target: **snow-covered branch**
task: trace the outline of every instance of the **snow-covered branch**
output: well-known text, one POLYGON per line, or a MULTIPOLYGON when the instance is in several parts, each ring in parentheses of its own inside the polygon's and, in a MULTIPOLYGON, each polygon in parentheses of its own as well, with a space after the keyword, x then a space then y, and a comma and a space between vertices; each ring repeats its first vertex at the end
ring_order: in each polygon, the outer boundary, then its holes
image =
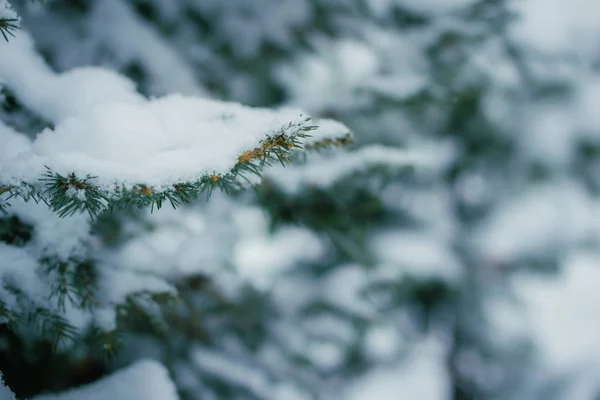
POLYGON ((27 106, 50 121, 53 125, 40 132, 32 142, 5 125, 0 125, 0 136, 13 147, 0 158, 0 193, 4 199, 0 204, 0 210, 6 210, 6 199, 16 196, 44 201, 63 217, 85 209, 92 217, 118 204, 159 207, 167 201, 174 206, 188 201, 199 193, 217 187, 228 191, 241 187, 249 174, 259 176, 264 166, 276 161, 286 163, 289 153, 305 144, 316 147, 326 144, 342 145, 348 143, 349 129, 338 123, 315 124, 301 110, 293 109, 272 110, 246 107, 238 104, 176 94, 160 98, 146 99, 135 91, 134 84, 123 76, 100 68, 79 68, 60 74, 53 72, 36 53, 31 40, 25 32, 14 40, 0 46, 0 50, 9 57, 0 59, 0 79, 27 106))

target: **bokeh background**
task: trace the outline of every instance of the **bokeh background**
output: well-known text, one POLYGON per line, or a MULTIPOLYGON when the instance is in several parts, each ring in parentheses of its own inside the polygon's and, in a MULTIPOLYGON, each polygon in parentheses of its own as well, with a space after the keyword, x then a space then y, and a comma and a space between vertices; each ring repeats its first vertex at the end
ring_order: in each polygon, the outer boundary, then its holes
MULTIPOLYGON (((298 106, 313 116, 335 118, 353 129, 355 144, 347 150, 312 155, 285 169, 274 167, 256 189, 234 195, 217 194, 176 210, 124 213, 100 220, 96 228, 109 259, 122 264, 168 277, 180 289, 181 301, 163 308, 139 301, 121 322, 122 346, 110 358, 84 340, 66 353, 54 354, 44 343, 25 349, 15 337, 3 331, 0 368, 13 392, 26 396, 88 382, 141 358, 154 358, 166 366, 183 399, 334 399, 363 400, 525 399, 600 400, 600 2, 590 0, 14 0, 13 4, 43 57, 58 71, 91 64, 113 69, 133 79, 141 92, 151 97, 176 92, 269 107, 298 106), (389 154, 389 149, 402 149, 413 162, 409 170, 389 154)), ((37 132, 43 123, 30 116, 5 89, 2 117, 26 132, 37 132)))

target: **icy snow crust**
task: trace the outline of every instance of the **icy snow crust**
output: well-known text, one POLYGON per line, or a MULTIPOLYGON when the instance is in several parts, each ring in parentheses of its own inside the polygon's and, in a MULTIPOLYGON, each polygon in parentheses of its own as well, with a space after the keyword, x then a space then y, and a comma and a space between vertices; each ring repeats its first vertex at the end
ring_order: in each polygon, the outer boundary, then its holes
MULTIPOLYGON (((132 82, 115 73, 97 68, 78 68, 62 74, 53 73, 35 53, 30 38, 21 32, 19 37, 7 44, 1 42, 0 78, 27 106, 54 123, 54 128, 48 128, 41 132, 29 146, 21 146, 15 151, 0 158, 0 181, 10 184, 36 181, 48 168, 53 172, 65 175, 72 173, 81 178, 88 176, 96 177, 93 183, 101 189, 110 190, 118 186, 126 188, 141 184, 160 189, 176 183, 195 181, 203 176, 225 174, 235 166, 240 155, 259 146, 262 140, 281 135, 293 137, 309 129, 312 124, 300 109, 271 110, 252 108, 237 104, 175 94, 160 98, 148 99, 137 93, 132 82)), ((349 132, 342 124, 326 124, 323 129, 311 130, 313 138, 341 136, 349 132)), ((8 137, 8 142, 21 142, 16 133, 0 129, 0 134, 8 137)))

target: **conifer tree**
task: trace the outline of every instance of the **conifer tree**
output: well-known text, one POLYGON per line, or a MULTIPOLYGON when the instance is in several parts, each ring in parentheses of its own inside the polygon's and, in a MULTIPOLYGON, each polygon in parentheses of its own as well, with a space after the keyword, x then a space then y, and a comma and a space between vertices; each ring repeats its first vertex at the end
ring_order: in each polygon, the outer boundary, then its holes
POLYGON ((384 0, 74 0, 32 1, 0 0, 0 318, 0 367, 5 383, 19 398, 60 399, 411 399, 591 399, 598 394, 594 283, 598 280, 597 167, 599 122, 596 111, 599 90, 595 41, 600 25, 585 0, 576 0, 567 7, 559 0, 384 0))

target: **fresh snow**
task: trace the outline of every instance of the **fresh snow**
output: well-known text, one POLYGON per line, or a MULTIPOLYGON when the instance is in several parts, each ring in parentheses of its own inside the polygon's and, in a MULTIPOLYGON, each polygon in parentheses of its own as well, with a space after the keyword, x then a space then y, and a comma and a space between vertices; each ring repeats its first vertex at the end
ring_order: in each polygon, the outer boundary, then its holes
MULTIPOLYGON (((7 183, 33 182, 45 172, 45 167, 62 174, 74 173, 81 178, 89 175, 98 177, 95 183, 105 189, 113 189, 120 185, 128 187, 138 184, 161 188, 180 182, 194 181, 205 174, 224 174, 235 166, 238 157, 244 152, 258 147, 261 140, 281 134, 295 136, 311 124, 301 110, 293 109, 274 110, 251 108, 237 104, 175 94, 160 98, 146 99, 136 92, 132 82, 110 71, 91 67, 75 69, 61 74, 53 73, 35 52, 30 37, 23 32, 8 44, 1 42, 0 79, 29 107, 56 124, 53 128, 47 128, 36 137, 29 151, 24 151, 4 159, 0 165, 0 181, 7 183)), ((316 138, 342 136, 349 131, 342 124, 326 123, 322 132, 318 129, 310 132, 316 138)))
POLYGON ((109 103, 97 106, 83 113, 78 117, 68 119, 54 129, 42 132, 33 143, 33 151, 19 159, 11 161, 11 165, 5 168, 0 177, 7 179, 11 176, 20 176, 29 181, 43 173, 43 166, 47 165, 54 171, 65 173, 74 172, 79 176, 94 175, 106 186, 122 182, 129 185, 139 183, 160 187, 179 182, 193 181, 206 174, 220 174, 228 172, 235 164, 239 155, 258 146, 261 139, 284 132, 294 135, 298 130, 286 128, 289 123, 300 124, 304 121, 300 112, 279 113, 265 110, 254 110, 238 105, 173 95, 165 98, 151 100, 144 104, 109 103))
POLYGON ((17 15, 12 8, 10 3, 6 0, 0 0, 0 19, 13 19, 17 18, 17 15))
POLYGON ((15 179, 33 181, 43 173, 45 165, 57 172, 65 174, 73 172, 82 177, 89 175, 98 176, 98 182, 104 187, 122 183, 128 186, 141 183, 151 186, 161 187, 180 182, 193 181, 206 174, 220 174, 228 172, 235 164, 239 155, 258 146, 260 141, 269 136, 285 133, 293 136, 301 131, 296 127, 303 125, 304 117, 301 112, 293 111, 278 112, 252 109, 239 105, 174 95, 141 103, 107 103, 97 105, 75 117, 66 119, 53 130, 47 129, 40 134, 33 143, 32 150, 6 162, 0 173, 0 179, 10 182, 15 179))
POLYGON ((6 159, 14 157, 31 149, 31 142, 25 135, 17 133, 11 128, 0 121, 0 142, 2 145, 0 148, 0 167, 6 159))
POLYGON ((37 396, 30 400, 108 400, 178 400, 177 391, 165 367, 156 361, 142 360, 126 368, 121 369, 109 376, 101 379, 93 383, 69 390, 61 393, 37 396))

